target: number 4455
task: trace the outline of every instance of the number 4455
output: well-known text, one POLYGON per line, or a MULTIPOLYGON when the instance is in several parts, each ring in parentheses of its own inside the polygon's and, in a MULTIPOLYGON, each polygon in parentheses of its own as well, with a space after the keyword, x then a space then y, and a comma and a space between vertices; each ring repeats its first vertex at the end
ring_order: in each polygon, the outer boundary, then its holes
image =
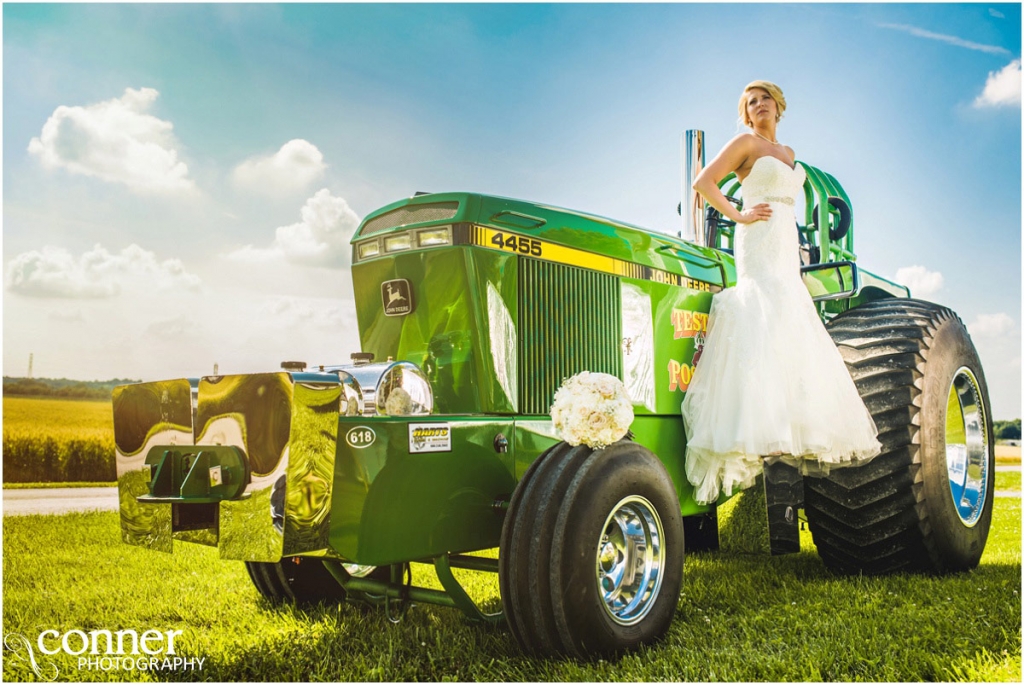
POLYGON ((522 236, 508 235, 500 233, 496 233, 491 239, 491 243, 501 249, 505 249, 527 255, 536 257, 540 257, 542 253, 542 246, 541 241, 522 236))

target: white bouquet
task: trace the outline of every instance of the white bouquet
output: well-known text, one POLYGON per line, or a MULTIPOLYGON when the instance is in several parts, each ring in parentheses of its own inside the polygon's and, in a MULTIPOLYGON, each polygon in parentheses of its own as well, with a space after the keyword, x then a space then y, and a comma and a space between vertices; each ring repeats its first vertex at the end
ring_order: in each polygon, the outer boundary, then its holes
POLYGON ((555 394, 551 412, 552 421, 557 432, 567 443, 574 446, 584 444, 596 450, 620 440, 628 431, 634 417, 631 401, 624 385, 618 378, 608 374, 583 371, 565 381, 555 394))

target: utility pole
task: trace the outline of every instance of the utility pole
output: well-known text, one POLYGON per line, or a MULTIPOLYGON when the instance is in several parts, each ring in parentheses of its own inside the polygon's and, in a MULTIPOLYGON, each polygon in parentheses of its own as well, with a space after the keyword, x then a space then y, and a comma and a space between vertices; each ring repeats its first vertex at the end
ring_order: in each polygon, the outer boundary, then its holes
POLYGON ((28 379, 32 379, 33 375, 33 353, 30 353, 29 357, 27 377, 28 379))

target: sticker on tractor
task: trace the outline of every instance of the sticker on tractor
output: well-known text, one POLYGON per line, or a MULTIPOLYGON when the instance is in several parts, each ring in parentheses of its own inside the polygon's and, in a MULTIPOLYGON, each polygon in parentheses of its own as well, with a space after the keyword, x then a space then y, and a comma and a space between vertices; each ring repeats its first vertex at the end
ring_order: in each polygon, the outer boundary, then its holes
POLYGON ((446 423, 427 423, 425 424, 409 424, 409 452, 413 454, 432 452, 451 452, 451 426, 446 423))
POLYGON ((671 322, 674 333, 674 339, 687 338, 692 338, 700 334, 706 334, 709 314, 703 312, 687 310, 673 309, 671 315, 671 322))
POLYGON ((412 312, 414 308, 412 289, 407 279, 393 279, 381 283, 381 292, 385 316, 404 316, 412 312))
POLYGON ((358 426, 350 429, 347 433, 345 438, 348 445, 354 448, 359 449, 365 448, 371 446, 375 441, 376 437, 375 432, 371 428, 364 426, 358 426))
POLYGON ((694 369, 693 365, 682 363, 670 359, 668 364, 669 384, 669 391, 686 391, 692 379, 694 369))
POLYGON ((709 321, 709 314, 704 312, 691 310, 673 309, 671 313, 671 323, 673 330, 673 339, 692 339, 694 343, 694 353, 689 364, 670 360, 668 368, 669 374, 669 391, 683 391, 687 390, 690 380, 702 354, 709 321))

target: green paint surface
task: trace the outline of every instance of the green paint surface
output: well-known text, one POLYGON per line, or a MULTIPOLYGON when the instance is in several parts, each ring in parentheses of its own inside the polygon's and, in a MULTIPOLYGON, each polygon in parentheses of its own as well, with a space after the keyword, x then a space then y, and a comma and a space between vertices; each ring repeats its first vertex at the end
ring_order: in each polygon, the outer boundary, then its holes
POLYGON ((513 474, 512 421, 483 418, 461 418, 456 421, 439 421, 437 417, 416 417, 409 419, 343 417, 340 422, 331 512, 330 545, 347 560, 362 564, 377 565, 431 557, 447 552, 461 552, 497 546, 503 519, 492 507, 496 499, 509 499, 516 483, 513 474), (412 453, 410 446, 411 423, 447 424, 451 429, 451 451, 412 453), (372 431, 374 440, 366 447, 353 447, 348 438, 351 430, 372 431), (494 443, 498 433, 510 438, 509 452, 497 453, 494 443))

